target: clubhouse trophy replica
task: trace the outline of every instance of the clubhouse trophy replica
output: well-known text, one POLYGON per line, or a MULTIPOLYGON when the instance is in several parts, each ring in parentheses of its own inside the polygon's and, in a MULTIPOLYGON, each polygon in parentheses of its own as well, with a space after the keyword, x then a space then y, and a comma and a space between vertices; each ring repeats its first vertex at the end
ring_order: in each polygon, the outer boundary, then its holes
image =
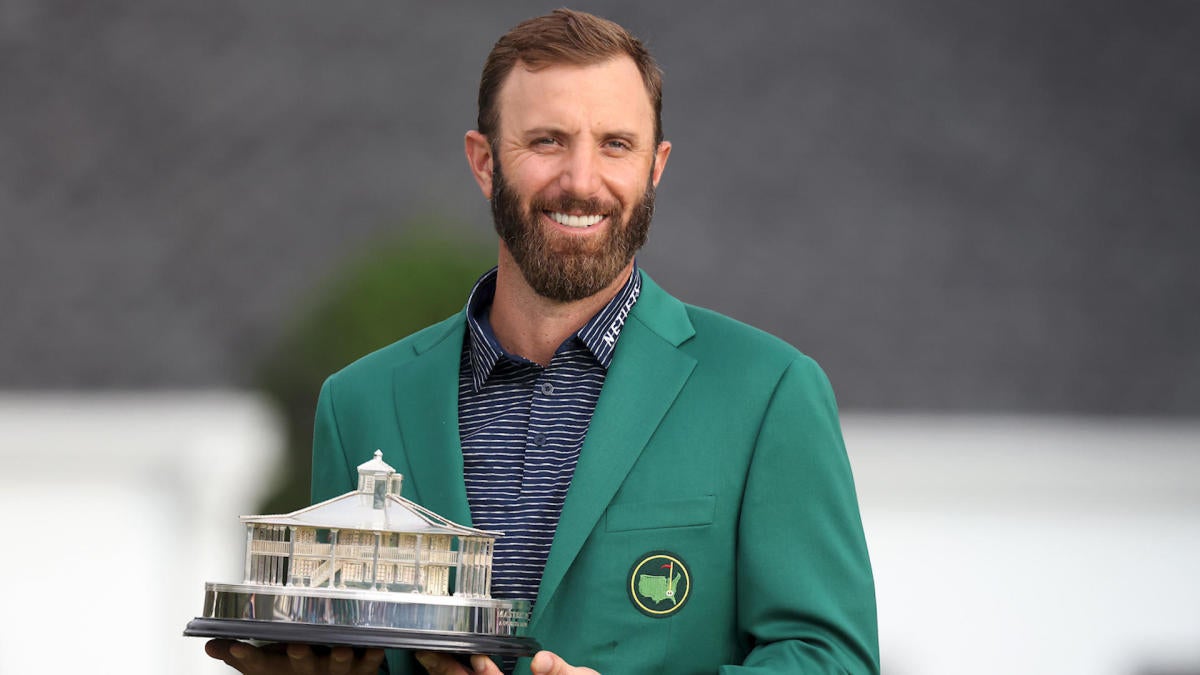
POLYGON ((247 528, 244 581, 240 584, 206 583, 204 613, 189 623, 183 635, 264 641, 413 649, 511 656, 531 655, 539 648, 536 641, 518 634, 529 623, 529 601, 492 599, 490 593, 494 541, 503 534, 460 526, 400 496, 401 476, 382 460, 382 451, 376 451, 373 459, 359 466, 358 490, 285 515, 242 516, 247 528))

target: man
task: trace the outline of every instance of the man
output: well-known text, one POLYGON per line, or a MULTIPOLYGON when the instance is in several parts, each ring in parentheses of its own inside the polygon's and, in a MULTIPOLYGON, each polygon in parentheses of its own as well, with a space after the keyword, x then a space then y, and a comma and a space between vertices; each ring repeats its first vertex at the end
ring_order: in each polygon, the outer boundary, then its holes
MULTIPOLYGON (((320 394, 314 444, 313 498, 317 501, 353 489, 354 468, 380 447, 405 478, 405 495, 453 520, 507 533, 497 544, 493 595, 535 601, 529 632, 548 649, 516 667, 539 675, 575 673, 877 673, 878 664, 873 585, 853 487, 829 383, 813 361, 772 336, 672 298, 636 267, 633 256, 645 241, 658 185, 672 148, 661 136, 661 73, 641 43, 616 24, 585 14, 562 10, 517 25, 496 44, 485 65, 480 87, 478 130, 466 134, 466 158, 484 197, 490 200, 500 241, 498 267, 478 281, 463 312, 353 363, 327 380, 320 394)), ((215 640, 209 653, 246 672, 373 672, 382 657, 378 650, 357 656, 344 647, 319 658, 300 645, 272 652, 215 640)), ((497 664, 478 654, 467 664, 446 654, 388 652, 390 673, 500 673, 497 664)))

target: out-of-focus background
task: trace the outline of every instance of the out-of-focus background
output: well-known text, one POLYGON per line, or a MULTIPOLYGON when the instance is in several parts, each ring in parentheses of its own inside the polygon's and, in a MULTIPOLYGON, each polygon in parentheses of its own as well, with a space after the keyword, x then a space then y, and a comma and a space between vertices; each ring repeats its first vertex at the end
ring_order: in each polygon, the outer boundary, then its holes
MULTIPOLYGON (((671 293, 775 332, 819 360, 836 385, 877 577, 884 670, 890 675, 992 674, 1193 675, 1200 672, 1200 244, 1200 5, 1193 2, 941 1, 704 4, 670 1, 580 3, 627 26, 647 42, 665 70, 664 129, 674 147, 642 266, 671 293)), ((201 610, 203 581, 238 581, 243 537, 236 515, 293 508, 308 490, 304 448, 321 376, 455 309, 493 256, 490 216, 462 160, 462 134, 473 126, 479 69, 494 40, 513 23, 556 6, 542 3, 69 2, 65 0, 6 0, 0 4, 0 520, 8 540, 0 572, 10 590, 0 624, 0 672, 223 673, 181 628, 201 610)))

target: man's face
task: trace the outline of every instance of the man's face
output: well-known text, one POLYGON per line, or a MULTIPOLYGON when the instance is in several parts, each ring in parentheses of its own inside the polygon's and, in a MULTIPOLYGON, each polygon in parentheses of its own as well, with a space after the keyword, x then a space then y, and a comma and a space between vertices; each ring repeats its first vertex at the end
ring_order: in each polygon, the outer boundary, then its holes
POLYGON ((499 131, 489 141, 491 173, 483 190, 490 194, 497 233, 528 284, 541 296, 565 303, 598 294, 629 269, 634 254, 645 242, 653 211, 654 191, 669 152, 669 144, 654 145, 653 109, 639 73, 631 60, 624 57, 589 66, 552 66, 531 72, 518 63, 498 93, 499 131))
POLYGON ((623 216, 621 206, 617 201, 603 202, 596 198, 582 199, 564 195, 554 198, 542 196, 521 196, 504 178, 501 163, 495 162, 493 173, 493 195, 491 207, 496 230, 530 286, 541 296, 561 302, 569 302, 592 296, 605 288, 627 267, 646 240, 654 206, 654 185, 648 180, 637 206, 623 216), (556 228, 543 226, 540 222, 545 213, 557 222, 565 219, 570 224, 571 218, 594 219, 599 216, 624 220, 601 229, 590 239, 578 236, 556 234, 556 228))

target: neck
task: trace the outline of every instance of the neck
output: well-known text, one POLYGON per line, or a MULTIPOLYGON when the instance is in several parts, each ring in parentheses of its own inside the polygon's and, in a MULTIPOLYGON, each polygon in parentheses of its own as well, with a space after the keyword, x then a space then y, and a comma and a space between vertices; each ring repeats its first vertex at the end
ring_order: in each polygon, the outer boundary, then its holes
POLYGON ((505 248, 501 245, 495 295, 490 314, 490 323, 496 337, 505 350, 518 355, 544 366, 548 366, 557 348, 567 339, 581 328, 614 297, 628 279, 633 267, 632 261, 607 287, 593 295, 576 301, 560 302, 540 296, 525 280, 518 267, 505 248))

